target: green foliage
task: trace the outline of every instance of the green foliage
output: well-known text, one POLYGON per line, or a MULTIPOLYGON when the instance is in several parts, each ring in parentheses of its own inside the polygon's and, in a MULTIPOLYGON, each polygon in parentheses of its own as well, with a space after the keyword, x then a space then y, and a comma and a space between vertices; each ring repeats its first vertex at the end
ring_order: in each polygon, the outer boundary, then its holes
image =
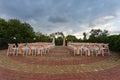
POLYGON ((108 31, 106 30, 102 31, 101 29, 92 29, 90 32, 89 40, 90 39, 94 39, 100 37, 107 36, 108 35, 108 31))
POLYGON ((59 37, 55 39, 55 44, 58 45, 63 45, 63 38, 61 37, 59 37))
POLYGON ((35 33, 36 37, 36 41, 39 42, 52 42, 52 38, 50 38, 50 36, 45 35, 39 32, 37 32, 35 33))
POLYGON ((7 21, 3 20, 5 19, 0 19, 0 37, 2 38, 6 38, 7 39, 9 43, 13 43, 14 42, 13 37, 16 37, 17 40, 15 41, 22 42, 29 42, 33 41, 33 37, 35 37, 35 32, 34 32, 32 27, 30 27, 32 26, 27 23, 23 23, 17 19, 11 19, 7 21))
POLYGON ((102 31, 103 32, 99 35, 102 36, 108 36, 109 34, 107 30, 106 30, 102 31))
POLYGON ((99 37, 99 35, 102 31, 99 29, 93 29, 89 32, 92 34, 88 37, 91 39, 95 39, 93 38, 99 37))
POLYGON ((75 37, 77 36, 69 35, 66 37, 68 43, 69 42, 78 42, 79 40, 75 37))
POLYGON ((0 49, 3 49, 8 47, 8 44, 6 39, 2 38, 0 38, 0 49))
POLYGON ((86 35, 87 37, 87 33, 85 31, 83 34, 83 37, 84 35, 83 40, 87 40, 86 35))
POLYGON ((120 53, 120 35, 113 35, 109 36, 107 41, 108 41, 110 45, 110 49, 114 51, 119 51, 120 53))

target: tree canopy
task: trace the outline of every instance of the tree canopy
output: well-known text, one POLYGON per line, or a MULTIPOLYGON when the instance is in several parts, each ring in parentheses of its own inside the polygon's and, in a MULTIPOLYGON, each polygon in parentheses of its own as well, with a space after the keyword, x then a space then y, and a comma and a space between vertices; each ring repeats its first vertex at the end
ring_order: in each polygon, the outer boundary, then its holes
POLYGON ((5 38, 9 41, 7 42, 12 42, 13 41, 13 37, 17 37, 15 38, 21 42, 28 42, 32 41, 32 40, 35 35, 35 33, 33 29, 30 24, 26 23, 22 23, 20 20, 16 19, 11 19, 7 21, 3 19, 0 19, 0 34, 1 38, 5 38))
POLYGON ((70 42, 78 42, 78 39, 75 37, 77 36, 69 35, 67 36, 66 37, 67 41, 70 42))
POLYGON ((102 31, 101 29, 93 29, 90 31, 90 35, 89 38, 92 39, 97 38, 103 36, 107 36, 108 35, 108 31, 106 30, 102 31))

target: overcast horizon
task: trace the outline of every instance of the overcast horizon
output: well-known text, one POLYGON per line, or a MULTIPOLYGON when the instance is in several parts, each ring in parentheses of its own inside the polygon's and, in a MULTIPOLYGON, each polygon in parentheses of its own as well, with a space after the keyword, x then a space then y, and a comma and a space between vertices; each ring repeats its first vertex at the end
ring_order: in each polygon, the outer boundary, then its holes
POLYGON ((92 29, 99 29, 104 30, 104 29, 108 30, 110 34, 120 34, 120 0, 79 0, 0 0, 0 18, 7 19, 5 20, 12 19, 18 19, 22 21, 22 22, 26 22, 28 23, 33 27, 34 31, 39 32, 46 34, 49 34, 55 32, 62 32, 66 35, 70 34, 78 37, 82 37, 83 33, 84 32, 88 32, 92 29))

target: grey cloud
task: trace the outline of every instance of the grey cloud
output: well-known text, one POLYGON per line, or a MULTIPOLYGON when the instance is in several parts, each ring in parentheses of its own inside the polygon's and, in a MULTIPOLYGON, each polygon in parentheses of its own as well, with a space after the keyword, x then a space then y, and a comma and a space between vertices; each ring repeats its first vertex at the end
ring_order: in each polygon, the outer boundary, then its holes
MULTIPOLYGON (((100 24, 106 23, 111 20, 104 20, 96 22, 96 20, 97 20, 102 17, 112 15, 110 16, 114 16, 115 15, 117 10, 120 10, 119 8, 120 6, 120 0, 83 0, 0 0, 0 14, 5 14, 6 15, 11 17, 12 18, 17 18, 22 20, 26 22, 27 21, 29 22, 30 19, 35 20, 36 23, 32 22, 29 23, 33 26, 33 27, 35 30, 39 30, 45 32, 59 31, 57 30, 61 27, 65 27, 66 28, 61 28, 62 31, 69 32, 67 29, 72 30, 72 32, 77 32, 85 30, 82 25, 88 24, 88 26, 83 26, 87 28, 84 28, 86 29, 90 27, 94 27, 95 25, 100 24)), ((0 16, 1 18, 1 15, 0 16)))
POLYGON ((118 31, 110 31, 110 33, 115 34, 120 34, 120 30, 116 30, 118 31))
POLYGON ((58 16, 50 16, 48 19, 49 22, 56 23, 65 23, 69 21, 66 19, 66 18, 58 16))

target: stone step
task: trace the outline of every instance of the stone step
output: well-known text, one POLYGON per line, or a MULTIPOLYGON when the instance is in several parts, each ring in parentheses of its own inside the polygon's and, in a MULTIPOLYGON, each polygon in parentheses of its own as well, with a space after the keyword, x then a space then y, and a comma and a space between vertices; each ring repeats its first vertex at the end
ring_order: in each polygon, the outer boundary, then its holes
POLYGON ((49 50, 52 52, 69 52, 71 50, 49 50))
POLYGON ((55 48, 51 49, 49 53, 50 54, 45 55, 48 56, 52 56, 53 57, 54 56, 59 57, 72 56, 72 52, 73 54, 72 50, 71 50, 66 46, 55 46, 55 48))
POLYGON ((49 51, 52 53, 70 53, 72 51, 66 47, 62 46, 57 46, 49 51))

